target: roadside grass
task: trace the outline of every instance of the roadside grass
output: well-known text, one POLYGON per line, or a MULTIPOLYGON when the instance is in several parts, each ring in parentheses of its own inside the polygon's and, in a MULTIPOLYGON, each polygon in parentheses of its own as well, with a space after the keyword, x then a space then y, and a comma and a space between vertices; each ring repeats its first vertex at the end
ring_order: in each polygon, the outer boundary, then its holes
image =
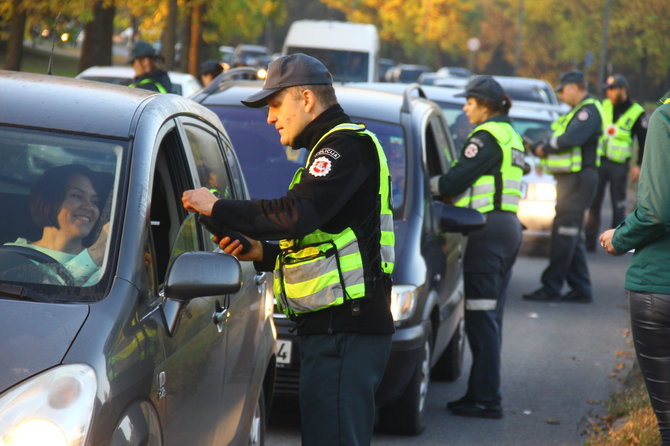
MULTIPOLYGON (((24 46, 21 67, 21 72, 29 72, 46 74, 48 69, 50 52, 27 46, 24 46)), ((55 54, 52 66, 52 74, 61 76, 74 77, 78 74, 78 66, 79 60, 78 56, 69 56, 61 54, 55 54)), ((5 54, 5 50, 0 47, 0 68, 4 66, 5 54)))
POLYGON ((623 389, 611 395, 610 400, 606 403, 607 415, 603 416, 591 421, 585 446, 661 446, 661 441, 656 418, 650 404, 641 372, 635 360, 623 383, 623 389))

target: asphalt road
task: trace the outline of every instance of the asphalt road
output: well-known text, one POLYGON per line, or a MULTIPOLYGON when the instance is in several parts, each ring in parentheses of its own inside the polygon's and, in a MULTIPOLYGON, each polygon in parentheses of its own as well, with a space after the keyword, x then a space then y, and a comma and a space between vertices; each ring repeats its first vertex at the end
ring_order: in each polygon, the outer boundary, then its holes
MULTIPOLYGON (((375 433, 373 446, 398 445, 422 446, 427 445, 472 446, 476 445, 519 446, 580 445, 584 443, 588 420, 604 412, 604 404, 610 393, 620 388, 620 383, 632 364, 632 347, 628 333, 627 303, 623 288, 625 272, 630 256, 614 258, 599 251, 588 256, 593 285, 595 302, 587 304, 525 302, 520 296, 539 287, 539 277, 547 262, 546 258, 523 255, 518 258, 508 293, 504 324, 502 392, 505 415, 501 420, 473 419, 453 416, 444 409, 446 402, 460 397, 465 391, 469 361, 468 356, 462 377, 452 383, 431 382, 428 398, 427 427, 422 435, 415 437, 401 437, 375 433)), ((270 446, 299 445, 300 441, 298 415, 287 406, 275 406, 272 413, 266 445, 270 446)))

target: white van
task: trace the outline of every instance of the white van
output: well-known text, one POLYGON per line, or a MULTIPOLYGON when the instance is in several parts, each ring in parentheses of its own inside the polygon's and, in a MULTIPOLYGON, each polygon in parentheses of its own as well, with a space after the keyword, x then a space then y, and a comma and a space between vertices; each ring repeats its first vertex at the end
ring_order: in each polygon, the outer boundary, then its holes
POLYGON ((284 43, 283 54, 304 53, 315 57, 323 62, 332 74, 335 82, 355 81, 360 82, 372 82, 378 80, 379 50, 379 39, 377 29, 374 25, 334 21, 299 20, 292 23, 284 43))

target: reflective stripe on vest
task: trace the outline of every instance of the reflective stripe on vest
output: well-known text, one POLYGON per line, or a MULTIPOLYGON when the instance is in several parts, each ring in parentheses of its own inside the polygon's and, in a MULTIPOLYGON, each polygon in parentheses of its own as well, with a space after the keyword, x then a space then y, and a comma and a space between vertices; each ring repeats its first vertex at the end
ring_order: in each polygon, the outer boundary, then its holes
MULTIPOLYGON (((545 171, 549 173, 565 173, 578 172, 582 170, 582 151, 581 147, 577 146, 562 151, 556 154, 549 154, 547 157, 540 160, 540 164, 545 171)), ((577 112, 586 105, 591 104, 595 106, 601 117, 601 123, 603 120, 603 112, 601 103, 592 98, 586 98, 566 114, 562 116, 555 122, 551 126, 553 132, 551 137, 556 138, 565 133, 569 124, 577 112)), ((600 160, 598 156, 596 162, 596 166, 600 165, 600 160)))
POLYGON ((617 120, 614 124, 613 119, 613 104, 609 99, 605 99, 602 104, 603 110, 603 135, 599 141, 599 153, 612 161, 619 163, 625 163, 632 156, 633 146, 633 140, 632 129, 635 123, 644 112, 644 108, 640 105, 636 103, 632 104, 617 120))
MULTIPOLYGON (((352 228, 348 227, 339 233, 328 233, 318 229, 300 239, 280 241, 281 251, 277 259, 273 276, 273 288, 278 305, 283 312, 289 316, 311 312, 343 304, 347 300, 365 297, 364 266, 358 240, 352 228)), ((303 172, 310 164, 321 142, 329 135, 337 131, 353 131, 370 137, 375 146, 380 168, 379 195, 380 217, 380 267, 385 274, 392 274, 395 257, 390 175, 384 152, 376 136, 362 125, 352 124, 339 124, 321 137, 310 151, 305 167, 297 170, 289 187, 290 190, 300 181, 303 172)))
POLYGON ((158 92, 163 93, 168 93, 168 92, 162 84, 154 80, 149 78, 146 78, 137 83, 131 83, 128 87, 135 88, 136 88, 141 85, 152 84, 157 88, 158 92))
POLYGON ((524 155, 523 142, 521 138, 509 123, 488 121, 474 128, 467 139, 477 132, 483 130, 491 134, 501 148, 503 157, 499 172, 494 175, 487 174, 481 176, 462 194, 455 198, 455 206, 472 208, 484 213, 494 210, 502 210, 516 213, 521 195, 524 155), (498 181, 499 187, 495 186, 498 181))

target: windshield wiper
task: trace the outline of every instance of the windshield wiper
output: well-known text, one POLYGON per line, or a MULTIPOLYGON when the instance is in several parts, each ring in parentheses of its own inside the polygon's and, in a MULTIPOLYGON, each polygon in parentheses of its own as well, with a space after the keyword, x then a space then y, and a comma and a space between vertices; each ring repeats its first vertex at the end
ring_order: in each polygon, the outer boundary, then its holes
POLYGON ((0 297, 10 298, 17 300, 26 300, 36 302, 50 302, 51 300, 42 294, 30 289, 24 287, 19 285, 15 285, 6 283, 0 283, 0 297))

